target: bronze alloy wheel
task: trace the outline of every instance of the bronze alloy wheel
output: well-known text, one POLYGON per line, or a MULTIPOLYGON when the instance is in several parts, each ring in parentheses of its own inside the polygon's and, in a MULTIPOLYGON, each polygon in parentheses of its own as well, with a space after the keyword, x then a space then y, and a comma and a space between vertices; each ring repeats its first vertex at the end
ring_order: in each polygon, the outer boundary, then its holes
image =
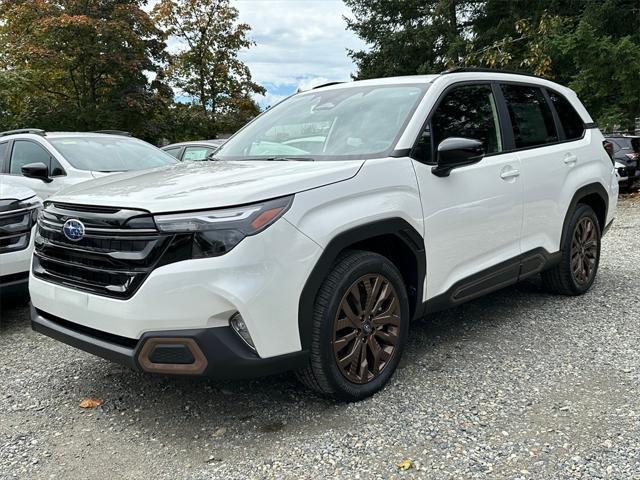
POLYGON ((587 284, 592 278, 595 272, 598 249, 598 242, 597 229, 592 219, 586 216, 580 220, 576 226, 573 237, 571 247, 571 271, 576 282, 581 285, 587 284))
POLYGON ((340 303, 334 322, 333 348, 336 361, 342 375, 349 381, 359 384, 368 383, 379 375, 393 358, 400 335, 401 309, 396 290, 386 277, 380 274, 369 274, 360 278, 353 283, 344 295, 340 303))

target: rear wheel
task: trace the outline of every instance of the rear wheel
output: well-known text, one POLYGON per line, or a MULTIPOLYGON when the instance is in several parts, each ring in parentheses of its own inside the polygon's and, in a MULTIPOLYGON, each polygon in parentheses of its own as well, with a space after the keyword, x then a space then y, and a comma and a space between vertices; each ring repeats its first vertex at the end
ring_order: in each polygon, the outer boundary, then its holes
POLYGON ((407 294, 401 275, 395 266, 387 258, 371 252, 351 251, 340 257, 323 283, 317 295, 314 311, 312 340, 309 365, 297 374, 304 384, 320 393, 342 399, 357 400, 371 395, 382 388, 389 380, 398 364, 407 337, 409 314, 407 294))
POLYGON ((601 234, 598 220, 592 208, 584 204, 579 204, 572 216, 568 227, 568 231, 561 249, 561 262, 551 269, 542 273, 543 282, 551 292, 567 295, 580 295, 589 290, 594 282, 599 264, 601 240, 601 234))

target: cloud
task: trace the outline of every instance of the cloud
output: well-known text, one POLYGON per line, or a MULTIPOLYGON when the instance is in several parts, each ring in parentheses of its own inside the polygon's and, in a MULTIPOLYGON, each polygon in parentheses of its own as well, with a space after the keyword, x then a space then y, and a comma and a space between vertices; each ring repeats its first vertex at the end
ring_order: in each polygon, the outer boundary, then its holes
MULTIPOLYGON (((248 65, 255 81, 265 87, 267 94, 255 98, 262 107, 271 105, 300 89, 306 90, 320 84, 335 81, 348 81, 356 69, 346 49, 361 50, 366 45, 352 32, 347 30, 343 16, 351 16, 351 10, 340 0, 231 0, 232 5, 238 9, 240 22, 248 23, 252 29, 248 36, 256 43, 252 47, 241 52, 239 58, 248 65)), ((168 43, 169 50, 174 51, 182 46, 175 38, 169 38, 168 43)), ((146 8, 150 10, 157 0, 151 0, 146 8)))
MULTIPOLYGON (((232 2, 239 10, 240 21, 247 23, 253 27, 249 37, 257 44, 239 56, 249 67, 255 81, 265 86, 269 94, 287 95, 295 92, 298 88, 305 90, 314 86, 331 81, 347 81, 355 70, 355 66, 347 53, 347 49, 364 49, 364 43, 351 32, 347 31, 343 15, 351 16, 351 10, 340 0, 233 0, 232 2)), ((263 106, 269 105, 265 99, 259 98, 259 103, 263 106)))

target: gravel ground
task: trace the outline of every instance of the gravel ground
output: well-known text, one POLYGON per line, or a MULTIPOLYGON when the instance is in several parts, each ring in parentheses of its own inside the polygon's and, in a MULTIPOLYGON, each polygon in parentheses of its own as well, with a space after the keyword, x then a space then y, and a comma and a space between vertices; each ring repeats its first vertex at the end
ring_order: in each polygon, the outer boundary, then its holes
POLYGON ((604 242, 601 266, 595 287, 580 299, 547 295, 534 280, 415 323, 405 358, 389 386, 373 398, 356 404, 334 404, 306 392, 289 374, 254 381, 212 382, 142 376, 30 331, 27 308, 2 304, 0 330, 0 478, 121 479, 156 478, 310 478, 314 477, 369 478, 624 479, 640 478, 640 352, 640 311, 638 290, 640 258, 640 195, 622 198, 618 218, 604 242), (88 396, 105 401, 99 408, 82 410, 78 403, 88 396), (397 465, 408 459, 406 472, 397 465))

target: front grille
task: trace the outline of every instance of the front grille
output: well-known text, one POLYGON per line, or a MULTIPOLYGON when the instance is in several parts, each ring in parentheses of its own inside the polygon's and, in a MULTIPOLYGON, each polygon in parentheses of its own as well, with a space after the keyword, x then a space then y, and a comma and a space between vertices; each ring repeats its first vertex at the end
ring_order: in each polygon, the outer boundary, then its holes
POLYGON ((173 240, 173 236, 159 233, 150 214, 140 210, 82 206, 48 203, 45 208, 38 223, 33 264, 33 272, 36 277, 101 295, 123 299, 130 298, 140 286, 151 271, 160 264, 161 258, 173 240), (85 227, 83 239, 72 241, 62 232, 65 222, 71 219, 79 220, 85 227))
POLYGON ((16 211, 0 212, 0 254, 14 252, 26 249, 29 245, 31 234, 31 230, 35 220, 36 210, 33 208, 16 211))

